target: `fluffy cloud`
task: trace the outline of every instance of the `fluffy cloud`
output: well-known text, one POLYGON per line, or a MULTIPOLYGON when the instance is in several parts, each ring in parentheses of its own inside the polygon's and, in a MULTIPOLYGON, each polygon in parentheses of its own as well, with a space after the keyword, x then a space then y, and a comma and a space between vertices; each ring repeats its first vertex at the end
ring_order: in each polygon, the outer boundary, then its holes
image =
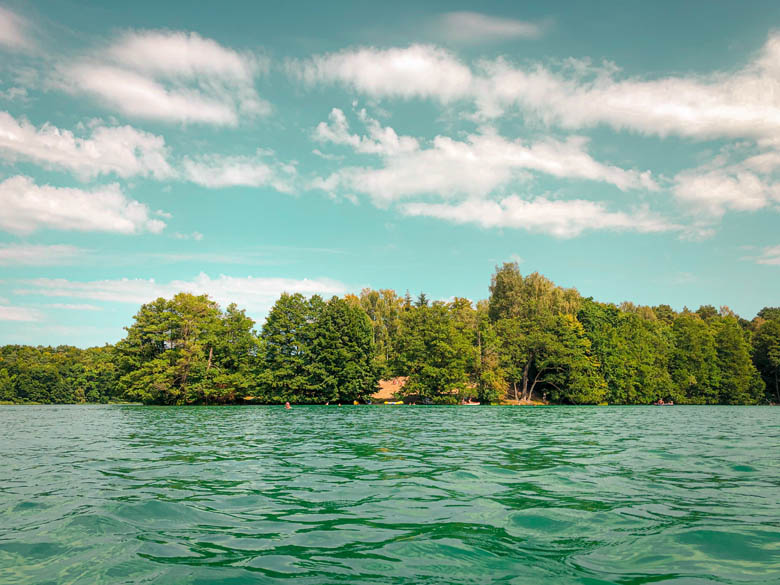
POLYGON ((773 33, 756 58, 736 72, 716 72, 706 75, 672 76, 651 80, 621 76, 613 63, 595 66, 586 60, 569 59, 557 68, 539 64, 520 67, 504 59, 481 60, 470 67, 451 53, 435 46, 421 45, 390 49, 360 48, 316 56, 307 61, 291 63, 290 72, 309 85, 319 83, 339 83, 372 97, 403 98, 417 97, 434 99, 446 103, 459 99, 472 100, 481 118, 499 117, 509 109, 519 109, 525 116, 568 129, 579 129, 605 124, 619 130, 629 130, 649 135, 666 136, 672 134, 699 139, 722 137, 778 138, 780 131, 780 33, 773 33))
POLYGON ((265 61, 250 54, 243 54, 224 47, 210 39, 204 38, 195 33, 163 31, 141 31, 127 33, 117 40, 108 50, 108 55, 118 62, 148 74, 194 79, 204 75, 242 83, 251 84, 256 73, 267 68, 265 61))
POLYGON ((643 134, 665 136, 672 134, 699 139, 722 137, 741 137, 758 138, 777 135, 780 130, 780 69, 775 64, 780 57, 780 36, 772 36, 758 58, 736 73, 717 73, 701 76, 673 76, 657 79, 619 78, 617 67, 610 65, 595 67, 585 61, 570 60, 563 68, 556 70, 540 65, 521 69, 501 59, 481 62, 481 74, 474 84, 474 94, 480 113, 488 118, 500 115, 508 108, 517 107, 526 115, 535 116, 544 123, 570 129, 577 129, 605 124, 619 130, 632 130, 643 134))
POLYGON ((349 124, 343 111, 337 108, 333 108, 329 115, 329 122, 322 122, 315 128, 314 137, 318 141, 350 146, 357 152, 361 153, 391 155, 419 150, 419 143, 417 139, 407 136, 399 137, 392 127, 381 127, 378 121, 369 117, 364 109, 359 112, 360 119, 366 124, 369 135, 365 136, 350 133, 349 124))
POLYGON ((146 303, 158 297, 170 297, 179 292, 184 291, 196 294, 206 294, 224 306, 233 301, 254 314, 264 314, 283 292, 299 292, 304 294, 341 295, 347 291, 345 284, 329 279, 301 279, 250 277, 237 277, 221 275, 215 279, 201 273, 190 281, 176 280, 161 284, 153 279, 125 279, 79 282, 62 279, 39 278, 22 282, 24 289, 16 290, 17 294, 36 295, 138 304, 146 303))
POLYGON ((206 155, 194 158, 185 158, 182 162, 183 175, 187 180, 209 188, 217 188, 237 186, 259 187, 268 185, 281 192, 289 193, 293 191, 293 181, 296 175, 295 165, 280 163, 267 157, 271 154, 260 149, 254 156, 240 156, 206 155))
POLYGON ((546 27, 542 24, 514 19, 496 17, 479 13, 466 11, 446 13, 437 19, 433 32, 444 40, 462 43, 475 43, 497 41, 512 39, 535 39, 541 37, 546 27))
POLYGON ((681 226, 674 224, 643 209, 633 213, 615 212, 608 211, 603 204, 585 200, 552 200, 541 197, 529 201, 513 195, 498 201, 472 199, 456 204, 409 203, 400 208, 405 215, 433 217, 459 224, 474 223, 486 228, 515 228, 550 234, 560 238, 568 238, 576 236, 587 230, 633 231, 643 233, 653 233, 682 230, 681 226))
POLYGON ((35 45, 29 34, 29 24, 27 20, 6 8, 0 6, 0 46, 13 50, 31 50, 35 45))
POLYGON ((316 56, 304 61, 292 61, 288 63, 288 72, 308 85, 320 83, 341 83, 361 92, 378 97, 421 98, 433 98, 445 103, 469 96, 472 84, 472 71, 448 51, 429 45, 413 45, 407 48, 393 48, 389 49, 363 48, 316 56))
POLYGON ((19 234, 27 234, 42 228, 83 231, 97 231, 133 234, 145 231, 159 233, 165 226, 165 222, 153 218, 147 205, 127 198, 116 184, 100 186, 89 191, 73 188, 62 188, 45 185, 37 185, 27 176, 14 176, 0 183, 0 229, 19 234))
POLYGON ((268 114, 270 105, 259 97, 254 87, 254 77, 266 67, 265 61, 252 55, 240 53, 193 33, 166 31, 138 31, 126 33, 107 48, 96 51, 90 58, 61 67, 58 85, 73 93, 85 92, 93 95, 108 106, 130 116, 164 121, 236 126, 240 115, 253 116, 268 114))
POLYGON ((36 266, 57 265, 62 265, 84 254, 85 250, 69 245, 40 245, 18 244, 0 244, 0 265, 32 265, 36 266))
POLYGON ((697 170, 688 171, 678 174, 675 180, 674 193, 678 200, 713 217, 721 217, 727 210, 744 211, 755 211, 763 208, 773 201, 780 203, 780 183, 768 180, 748 171, 738 168, 728 168, 701 172, 697 170))
POLYGON ((109 127, 100 125, 93 128, 89 138, 76 137, 70 130, 63 130, 48 123, 38 128, 23 119, 18 121, 7 112, 0 112, 0 152, 7 160, 24 159, 48 166, 65 169, 86 180, 100 175, 113 173, 123 178, 139 175, 163 179, 174 175, 168 161, 168 151, 163 138, 128 126, 109 127))
POLYGON ((683 171, 675 176, 672 191, 675 197, 685 206, 700 215, 700 221, 718 219, 730 210, 751 212, 767 208, 773 205, 780 207, 780 183, 777 179, 775 171, 780 168, 780 151, 774 150, 760 152, 761 146, 755 147, 743 143, 726 147, 700 167, 683 171))
POLYGON ((377 204, 384 205, 404 197, 432 194, 448 197, 463 196, 484 197, 528 171, 535 171, 561 178, 585 179, 609 183, 622 190, 635 189, 657 190, 658 186, 648 172, 639 172, 597 162, 586 152, 587 140, 582 137, 572 137, 565 141, 549 139, 528 145, 519 141, 510 141, 489 129, 480 134, 471 134, 463 142, 442 136, 436 136, 429 148, 421 148, 417 140, 409 137, 398 137, 393 128, 383 128, 370 118, 370 136, 351 135, 343 112, 336 109, 331 112, 329 124, 321 123, 314 134, 317 138, 351 146, 355 151, 382 155, 383 164, 380 168, 366 167, 345 167, 314 185, 330 192, 340 188, 370 195, 377 204))
POLYGON ((34 322, 41 321, 43 320, 43 315, 41 312, 31 308, 5 305, 0 305, 0 321, 34 322))

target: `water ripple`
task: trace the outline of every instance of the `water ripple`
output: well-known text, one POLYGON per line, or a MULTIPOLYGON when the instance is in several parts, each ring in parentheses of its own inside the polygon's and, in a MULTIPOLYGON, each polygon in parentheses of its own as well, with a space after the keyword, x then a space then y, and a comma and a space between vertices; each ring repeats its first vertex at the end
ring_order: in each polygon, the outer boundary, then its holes
POLYGON ((277 407, 165 408, 122 406, 0 406, 0 584, 164 583, 169 584, 333 584, 602 583, 641 584, 780 583, 780 410, 767 407, 452 408, 440 407, 297 407, 288 413, 277 407))

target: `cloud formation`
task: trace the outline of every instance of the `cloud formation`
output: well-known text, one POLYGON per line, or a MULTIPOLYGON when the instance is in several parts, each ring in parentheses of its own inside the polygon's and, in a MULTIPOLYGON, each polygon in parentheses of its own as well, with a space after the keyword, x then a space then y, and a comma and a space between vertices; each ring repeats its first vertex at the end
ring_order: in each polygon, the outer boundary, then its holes
POLYGON ((546 24, 525 21, 509 18, 497 17, 475 12, 465 11, 444 13, 436 21, 433 28, 433 32, 445 41, 468 44, 502 41, 513 39, 536 39, 542 36, 547 28, 546 24))
POLYGON ((449 51, 430 45, 415 44, 405 48, 376 49, 371 47, 345 50, 340 52, 315 56, 309 59, 289 61, 287 67, 289 74, 310 86, 322 83, 329 84, 339 83, 365 94, 377 97, 391 97, 408 99, 415 97, 430 98, 446 103, 469 96, 472 80, 472 73, 469 67, 462 63, 449 51))
POLYGON ((474 105, 477 116, 483 119, 496 119, 512 109, 550 126, 574 130, 604 125, 654 136, 676 135, 698 139, 723 137, 763 139, 780 137, 780 33, 772 33, 757 56, 737 72, 715 72, 705 75, 671 76, 655 79, 621 76, 619 68, 610 62, 595 66, 587 59, 569 59, 556 66, 537 63, 522 67, 503 58, 483 59, 469 65, 450 52, 432 45, 412 45, 402 48, 380 49, 368 47, 315 56, 307 60, 292 62, 288 68, 293 76, 309 85, 338 83, 374 98, 426 98, 446 103, 466 99, 474 105))
POLYGON ((169 122, 210 124, 220 126, 236 126, 240 117, 266 116, 271 106, 258 95, 254 86, 254 78, 268 67, 266 61, 251 54, 240 53, 194 33, 171 31, 132 31, 124 34, 108 47, 93 51, 86 59, 60 67, 57 85, 70 93, 89 93, 107 106, 132 117, 169 122))
POLYGON ((34 48, 35 44, 30 35, 30 26, 28 21, 21 16, 0 5, 0 48, 9 49, 15 51, 26 51, 34 48))
POLYGON ((559 238, 575 237, 588 230, 632 231, 642 233, 656 233, 682 230, 682 227, 642 209, 630 213, 609 211, 604 204, 585 200, 552 200, 542 197, 528 200, 512 195, 498 201, 471 199, 456 204, 440 203, 407 203, 400 208, 405 215, 432 217, 460 224, 473 223, 485 228, 514 228, 552 235, 559 238))
POLYGON ((271 153, 260 149, 254 156, 233 155, 235 156, 213 154, 196 157, 185 157, 182 162, 182 174, 185 179, 208 188, 219 188, 239 186, 257 187, 270 186, 276 190, 285 193, 292 193, 294 189, 293 182, 297 173, 295 166, 288 163, 281 163, 270 158, 271 153))
POLYGON ((0 321, 33 322, 38 322, 43 320, 44 315, 40 311, 26 307, 4 305, 0 305, 0 321))
POLYGON ((648 171, 627 170, 597 162, 586 152, 587 138, 574 136, 564 141, 546 139, 530 144, 506 139, 487 127, 479 134, 470 134, 462 141, 444 136, 435 137, 428 148, 423 147, 417 139, 398 135, 391 127, 384 128, 361 112, 361 118, 368 124, 369 136, 350 134, 346 118, 341 110, 335 109, 331 112, 329 123, 319 123, 314 136, 320 140, 349 146, 358 153, 375 154, 382 158, 381 167, 344 167, 314 185, 328 191, 342 190, 367 194, 379 205, 385 206, 396 200, 421 195, 435 195, 446 198, 459 197, 485 197, 531 170, 560 178, 583 179, 608 183, 623 191, 633 189, 658 190, 658 185, 648 171))
POLYGON ((16 294, 33 295, 136 304, 147 303, 159 297, 169 298, 181 291, 197 294, 207 294, 223 306, 233 302, 257 315, 264 314, 283 292, 328 295, 343 295, 348 288, 338 281, 327 279, 298 279, 266 277, 236 277, 223 275, 213 278, 202 272, 191 280, 175 280, 163 283, 150 279, 123 279, 80 282, 62 279, 39 278, 20 282, 24 288, 17 290, 16 294))
POLYGON ((127 198, 117 184, 98 186, 89 191, 73 188, 56 187, 48 185, 38 185, 29 177, 18 175, 0 182, 0 229, 23 235, 44 228, 62 230, 110 232, 124 234, 136 234, 146 231, 159 234, 166 224, 159 219, 153 218, 150 210, 145 204, 127 198))
POLYGON ((780 245, 765 247, 762 251, 761 255, 754 260, 759 264, 780 266, 780 245))
POLYGON ((98 125, 92 128, 90 137, 78 137, 71 131, 61 129, 47 122, 38 129, 25 119, 17 120, 7 112, 0 112, 0 154, 7 160, 28 160, 49 167, 65 169, 85 180, 112 173, 123 178, 135 176, 151 176, 157 179, 164 179, 173 176, 174 172, 168 162, 168 150, 162 137, 127 126, 110 126, 98 125))

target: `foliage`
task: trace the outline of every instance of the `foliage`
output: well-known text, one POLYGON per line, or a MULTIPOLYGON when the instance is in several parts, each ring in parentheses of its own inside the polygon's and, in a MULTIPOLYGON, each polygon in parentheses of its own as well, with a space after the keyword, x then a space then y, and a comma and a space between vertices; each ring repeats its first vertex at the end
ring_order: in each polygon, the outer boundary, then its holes
POLYGON ((119 344, 97 348, 0 346, 0 402, 96 403, 124 399, 160 404, 278 403, 287 401, 302 403, 369 401, 380 377, 408 376, 403 392, 434 403, 451 404, 468 397, 487 404, 508 398, 568 403, 648 404, 660 399, 693 404, 748 404, 780 401, 780 307, 764 307, 751 322, 741 318, 726 306, 703 305, 696 311, 676 311, 668 305, 605 304, 582 298, 576 289, 561 288, 537 272, 523 277, 516 263, 505 263, 491 277, 490 297, 475 304, 458 296, 450 302, 433 301, 425 294, 400 296, 394 291, 364 289, 361 294, 329 299, 284 293, 274 304, 259 335, 254 331, 254 321, 233 303, 223 310, 209 297, 183 293, 143 305, 119 344))
POLYGON ((253 384, 252 373, 256 344, 252 320, 231 304, 224 314, 217 304, 204 295, 198 296, 187 293, 179 293, 170 300, 160 298, 141 307, 132 326, 128 327, 126 338, 117 344, 120 372, 119 387, 129 399, 158 404, 227 403, 240 399, 253 384))
POLYGON ((466 390, 469 364, 472 360, 473 350, 468 338, 458 325, 451 308, 439 302, 430 305, 422 304, 404 311, 401 320, 401 326, 397 342, 398 352, 395 368, 396 372, 404 372, 409 378, 403 390, 408 394, 417 394, 424 398, 435 398, 454 393, 462 393, 466 390))
POLYGON ((780 405, 780 320, 767 320, 760 328, 754 337, 753 342, 755 365, 765 384, 766 399, 780 405))

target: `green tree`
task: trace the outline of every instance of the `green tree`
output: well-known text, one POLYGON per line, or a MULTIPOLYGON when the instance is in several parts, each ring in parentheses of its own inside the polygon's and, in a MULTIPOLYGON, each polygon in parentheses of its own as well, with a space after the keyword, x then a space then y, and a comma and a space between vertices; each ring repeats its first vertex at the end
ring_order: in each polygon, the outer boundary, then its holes
POLYGON ((297 402, 311 402, 320 401, 310 376, 310 368, 312 357, 311 347, 314 331, 314 326, 324 307, 321 297, 317 296, 307 299, 299 293, 293 294, 283 293, 269 312, 261 333, 262 349, 262 371, 261 378, 263 399, 275 403, 288 401, 297 402))
POLYGON ((684 312, 676 318, 672 327, 674 346, 670 362, 670 373, 679 393, 687 402, 698 404, 713 404, 719 401, 720 372, 717 363, 717 352, 713 333, 709 326, 696 314, 684 312))
POLYGON ((754 358, 755 365, 765 383, 767 399, 771 402, 780 403, 780 320, 767 320, 759 329, 753 338, 754 358))
POLYGON ((476 319, 476 340, 474 374, 474 382, 476 386, 478 400, 485 403, 498 402, 506 393, 507 385, 506 374, 501 365, 501 342, 494 323, 490 320, 488 302, 484 300, 478 303, 475 313, 476 319))
POLYGON ((252 382, 246 361, 253 357, 253 321, 232 305, 224 315, 217 304, 204 295, 197 296, 187 293, 179 293, 170 300, 161 298, 142 306, 127 332, 127 337, 117 344, 121 376, 117 385, 128 398, 148 403, 166 404, 217 403, 233 402, 242 397, 245 390, 252 382))
POLYGON ((750 404, 758 402, 763 394, 764 386, 756 369, 751 359, 751 348, 736 317, 728 316, 714 323, 715 331, 715 340, 720 383, 718 401, 727 404, 750 404))
POLYGON ((425 398, 444 400, 467 390, 469 356, 471 347, 468 340, 458 328, 451 312, 443 303, 437 302, 430 306, 420 306, 404 312, 402 316, 402 324, 398 342, 397 371, 405 373, 409 378, 403 389, 408 394, 418 394, 425 398))
POLYGON ((315 402, 350 402, 356 400, 363 401, 376 390, 378 377, 374 362, 374 349, 373 332, 370 320, 363 309, 334 296, 324 307, 313 326, 311 337, 310 356, 308 368, 308 386, 314 393, 309 397, 315 402))
POLYGON ((0 401, 7 402, 15 402, 17 398, 15 390, 13 378, 12 378, 7 369, 0 369, 0 401))

